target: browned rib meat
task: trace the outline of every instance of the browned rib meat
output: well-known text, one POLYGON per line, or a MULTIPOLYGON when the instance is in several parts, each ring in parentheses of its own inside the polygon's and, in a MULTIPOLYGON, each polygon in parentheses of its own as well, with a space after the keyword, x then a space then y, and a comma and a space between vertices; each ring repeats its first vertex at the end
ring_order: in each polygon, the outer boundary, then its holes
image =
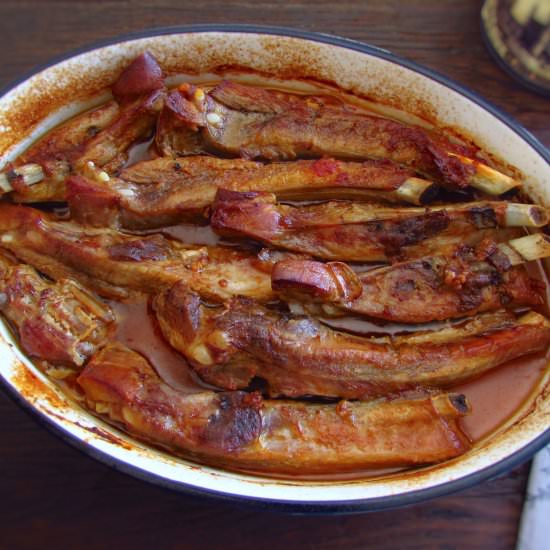
POLYGON ((10 183, 15 192, 12 197, 18 202, 37 202, 51 200, 65 200, 65 189, 64 182, 70 172, 72 163, 82 154, 84 146, 95 136, 114 122, 119 115, 119 105, 114 101, 110 101, 103 105, 71 119, 48 133, 22 155, 18 159, 15 168, 35 164, 42 168, 42 175, 38 183, 29 185, 20 178, 10 178, 10 183))
POLYGON ((469 407, 463 395, 448 394, 412 399, 382 400, 371 403, 354 403, 343 401, 336 405, 264 400, 258 393, 247 394, 243 392, 182 394, 163 383, 143 357, 121 346, 109 346, 91 360, 78 379, 90 409, 122 425, 135 436, 207 462, 248 470, 308 474, 345 472, 366 467, 401 466, 434 463, 462 454, 470 447, 469 441, 459 428, 457 419, 468 412, 469 407))
POLYGON ((108 172, 116 171, 126 162, 128 149, 133 143, 144 140, 151 135, 164 100, 164 90, 155 90, 147 95, 132 101, 124 106, 119 117, 109 126, 87 143, 82 155, 77 161, 77 168, 91 161, 108 172))
POLYGON ((107 342, 109 324, 115 319, 110 308, 93 297, 76 283, 70 280, 61 280, 56 283, 47 282, 30 266, 13 263, 0 253, 0 311, 16 328, 22 348, 29 355, 52 362, 80 366, 102 346, 107 342))
POLYGON ((205 381, 227 389, 246 388, 254 376, 266 379, 270 395, 294 397, 305 395, 350 398, 369 398, 420 386, 446 387, 482 373, 516 357, 542 349, 550 343, 550 322, 541 315, 532 312, 519 319, 504 312, 481 316, 463 326, 402 337, 377 339, 354 336, 330 329, 309 317, 291 315, 269 310, 247 299, 235 298, 222 308, 207 308, 201 305, 199 297, 190 292, 180 283, 155 298, 154 307, 162 332, 173 347, 185 355, 198 373, 205 381))
MULTIPOLYGON (((488 236, 501 239, 511 237, 510 232, 495 232, 493 228, 506 225, 506 213, 509 203, 501 202, 482 202, 466 203, 447 207, 395 209, 376 204, 344 202, 331 202, 306 206, 293 206, 278 204, 274 195, 267 193, 241 193, 219 189, 212 211, 211 224, 216 233, 229 237, 244 237, 251 238, 276 247, 303 253, 325 259, 355 261, 383 261, 417 257, 436 252, 444 252, 460 243, 473 244, 488 236)), ((543 207, 531 206, 542 211, 541 218, 544 223, 549 219, 543 207)))
POLYGON ((112 88, 119 102, 112 101, 72 119, 47 134, 20 157, 15 168, 38 165, 42 170, 42 180, 30 184, 21 177, 8 177, 9 184, 15 190, 14 201, 19 202, 65 201, 65 181, 68 175, 75 171, 85 170, 88 161, 108 172, 115 171, 126 162, 129 146, 152 135, 165 95, 162 71, 152 56, 147 53, 138 57, 122 74, 112 88))
POLYGON ((175 159, 162 158, 139 163, 122 171, 121 178, 111 177, 107 183, 96 177, 71 176, 67 182, 67 199, 70 205, 72 217, 78 221, 93 225, 132 228, 151 228, 192 221, 206 222, 205 209, 213 203, 218 187, 242 191, 268 190, 282 197, 315 199, 328 196, 344 196, 374 197, 381 199, 421 202, 433 187, 430 181, 410 177, 411 173, 387 162, 372 161, 361 163, 349 163, 331 160, 303 161, 265 165, 251 161, 222 159, 201 156, 175 159))
MULTIPOLYGON (((411 126, 392 120, 370 115, 333 97, 295 95, 224 81, 206 94, 190 85, 178 92, 173 92, 170 103, 163 113, 156 144, 166 154, 195 154, 205 149, 212 149, 247 158, 265 158, 271 160, 289 160, 299 157, 331 156, 349 159, 384 158, 406 165, 422 173, 453 186, 464 187, 476 183, 484 177, 489 179, 495 174, 484 174, 484 166, 467 158, 475 155, 476 149, 454 143, 445 137, 415 126, 411 126)), ((506 175, 495 173, 509 181, 506 175)), ((512 187, 518 183, 508 182, 512 187)))
POLYGON ((270 273, 277 256, 266 254, 257 255, 220 247, 207 247, 187 246, 159 235, 141 236, 124 234, 112 230, 86 229, 68 222, 54 222, 36 209, 0 203, 0 246, 10 250, 19 258, 56 280, 67 277, 74 278, 103 296, 125 298, 130 290, 151 293, 155 293, 182 279, 207 300, 219 301, 235 295, 251 296, 261 301, 272 299, 270 273))
POLYGON ((339 316, 351 313, 404 323, 421 323, 470 316, 483 312, 526 306, 541 306, 544 302, 544 283, 529 276, 523 265, 512 267, 493 241, 486 241, 479 244, 477 249, 462 245, 450 256, 438 255, 396 264, 356 275, 346 264, 338 262, 323 263, 305 260, 283 260, 275 265, 272 272, 272 288, 287 299, 299 300, 308 312, 328 316, 339 316))

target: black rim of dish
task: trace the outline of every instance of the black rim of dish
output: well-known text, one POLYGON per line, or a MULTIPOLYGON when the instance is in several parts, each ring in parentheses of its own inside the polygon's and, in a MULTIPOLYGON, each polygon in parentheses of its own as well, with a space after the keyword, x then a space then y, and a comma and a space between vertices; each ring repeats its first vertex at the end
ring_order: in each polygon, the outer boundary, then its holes
MULTIPOLYGON (((9 395, 43 425, 72 446, 107 465, 139 479, 185 493, 211 497, 245 505, 277 511, 304 514, 342 514, 361 513, 405 506, 460 491, 503 474, 526 461, 550 442, 550 428, 524 447, 499 462, 455 480, 431 487, 401 494, 363 499, 340 501, 316 501, 312 502, 275 499, 267 499, 211 490, 168 479, 113 457, 109 454, 89 446, 26 400, 2 378, 0 378, 9 395)), ((98 41, 56 57, 21 76, 0 90, 0 98, 35 74, 77 55, 122 42, 165 35, 216 32, 262 34, 297 38, 336 46, 371 55, 412 70, 441 84, 464 96, 487 111, 509 127, 550 163, 550 152, 526 129, 474 92, 437 72, 395 55, 387 50, 353 40, 326 34, 304 31, 292 28, 242 24, 202 24, 155 28, 121 35, 98 41)))

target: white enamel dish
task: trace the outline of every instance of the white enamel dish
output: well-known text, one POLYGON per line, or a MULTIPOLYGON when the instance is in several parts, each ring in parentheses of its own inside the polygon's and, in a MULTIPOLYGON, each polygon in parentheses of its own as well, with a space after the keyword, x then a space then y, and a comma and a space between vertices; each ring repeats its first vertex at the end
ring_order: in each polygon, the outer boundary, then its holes
MULTIPOLYGON (((269 78, 337 84, 343 90, 428 119, 471 138, 496 159, 503 159, 522 175, 529 194, 539 203, 550 207, 550 153, 525 130, 476 95, 434 73, 377 48, 336 37, 268 27, 219 25, 160 29, 124 37, 86 49, 57 60, 9 87, 0 98, 0 168, 20 153, 30 141, 68 117, 105 99, 105 90, 113 82, 123 66, 146 49, 152 52, 168 75, 220 73, 238 70, 241 76, 256 71, 269 78), (66 98, 75 100, 67 107, 66 98)), ((280 480, 231 472, 187 461, 142 444, 95 418, 66 396, 22 354, 8 330, 0 321, 0 376, 6 388, 19 402, 70 443, 115 468, 166 487, 305 512, 346 512, 374 510, 403 505, 456 491, 502 473, 523 462, 550 441, 550 369, 535 392, 516 415, 462 457, 437 466, 381 478, 345 481, 280 480)))

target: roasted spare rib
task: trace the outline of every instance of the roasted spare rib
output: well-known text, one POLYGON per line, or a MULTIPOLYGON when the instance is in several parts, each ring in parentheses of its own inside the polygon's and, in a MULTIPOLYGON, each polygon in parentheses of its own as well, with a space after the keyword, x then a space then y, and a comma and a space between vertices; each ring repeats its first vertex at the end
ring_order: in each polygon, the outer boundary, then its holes
POLYGON ((106 344, 110 325, 114 320, 114 316, 109 307, 91 295, 73 280, 63 279, 55 283, 47 281, 28 265, 19 264, 0 252, 0 312, 10 321, 17 331, 22 348, 28 355, 56 363, 80 366, 101 347, 106 344))
POLYGON ((18 202, 65 201, 65 180, 71 173, 85 169, 89 163, 101 168, 100 173, 105 182, 109 180, 109 173, 118 170, 126 162, 130 146, 151 136, 165 98, 164 83, 161 69, 150 54, 145 53, 134 60, 121 75, 112 88, 116 99, 73 118, 50 132, 19 157, 16 164, 0 175, 0 193, 15 190, 13 198, 18 202))
POLYGON ((157 146, 164 155, 178 156, 208 151, 217 151, 246 158, 262 158, 270 160, 290 160, 302 157, 319 157, 328 156, 345 159, 385 158, 406 165, 422 174, 456 188, 472 186, 497 196, 519 185, 517 181, 487 166, 475 158, 477 149, 453 142, 442 135, 425 129, 369 114, 332 96, 297 95, 224 81, 208 92, 187 84, 170 94, 162 113, 157 134, 157 146))
POLYGON ((445 387, 473 377, 516 357, 544 349, 550 342, 550 322, 542 315, 532 312, 518 318, 510 313, 501 312, 480 316, 463 325, 398 337, 370 338, 351 335, 328 328, 312 318, 269 309, 249 299, 236 297, 222 307, 213 308, 202 305, 199 296, 178 283, 155 298, 153 304, 161 330, 171 345, 185 355, 204 381, 226 389, 245 389, 256 376, 267 381, 269 395, 293 397, 308 395, 365 399, 422 386, 445 387))
POLYGON ((160 235, 131 235, 108 229, 96 229, 84 228, 71 222, 56 222, 40 211, 32 208, 4 203, 0 205, 0 246, 9 250, 19 258, 55 280, 68 277, 79 281, 102 296, 114 298, 127 298, 132 291, 155 293, 179 281, 183 281, 207 300, 221 301, 235 295, 251 296, 260 301, 273 299, 270 275, 272 266, 281 256, 270 252, 250 253, 230 248, 189 246, 160 235))
POLYGON ((334 473, 376 466, 406 466, 438 462, 464 453, 471 446, 456 421, 469 411, 469 406, 464 397, 458 394, 440 394, 429 397, 407 398, 362 403, 342 401, 335 405, 265 400, 257 393, 234 392, 220 393, 209 391, 193 394, 185 394, 176 391, 162 381, 142 356, 120 345, 111 345, 95 355, 77 379, 89 408, 124 426, 129 432, 143 439, 209 462, 257 471, 309 474, 334 473))
POLYGON ((377 204, 337 201, 305 206, 293 206, 277 203, 275 195, 268 193, 243 193, 219 189, 212 211, 211 224, 216 232, 227 237, 251 238, 271 246, 294 251, 326 259, 352 261, 385 261, 389 259, 414 258, 437 252, 442 253, 460 243, 474 244, 486 236, 502 239, 510 236, 510 232, 494 231, 497 227, 531 226, 539 227, 549 222, 547 210, 539 206, 504 202, 475 202, 425 208, 392 208, 377 204))
POLYGON ((530 277, 523 263, 526 259, 519 251, 530 251, 529 260, 550 256, 550 239, 543 233, 515 239, 500 245, 491 240, 482 241, 475 247, 460 245, 449 255, 428 256, 357 274, 347 264, 339 262, 324 263, 310 260, 288 259, 277 263, 272 270, 272 287, 284 300, 299 301, 309 313, 328 317, 356 314, 402 323, 420 323, 471 316, 482 312, 544 305, 545 284, 540 280, 530 277))
POLYGON ((106 181, 101 172, 88 170, 84 173, 72 175, 67 181, 67 197, 71 210, 71 215, 76 221, 96 226, 106 226, 136 229, 152 228, 187 222, 207 223, 206 209, 214 202, 217 190, 221 187, 237 191, 270 191, 282 198, 317 200, 328 197, 355 197, 420 204, 430 196, 435 186, 429 181, 414 177, 410 171, 385 161, 346 162, 327 159, 268 164, 238 159, 220 159, 203 155, 173 159, 161 158, 137 163, 121 171, 120 177, 111 177, 106 181))

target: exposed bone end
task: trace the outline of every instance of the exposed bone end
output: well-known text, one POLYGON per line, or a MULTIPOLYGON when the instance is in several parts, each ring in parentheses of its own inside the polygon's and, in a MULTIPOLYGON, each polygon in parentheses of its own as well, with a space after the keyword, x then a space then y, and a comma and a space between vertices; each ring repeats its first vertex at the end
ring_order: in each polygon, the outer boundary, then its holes
POLYGON ((537 205, 533 205, 516 203, 508 203, 506 206, 504 221, 506 227, 517 227, 521 226, 528 227, 541 227, 548 224, 550 217, 547 209, 537 205))
POLYGON ((45 177, 43 169, 39 164, 29 163, 0 174, 0 193, 7 193, 13 191, 12 181, 19 177, 25 186, 31 186, 42 181, 45 177))
POLYGON ((473 187, 485 193, 493 195, 500 195, 514 188, 522 186, 520 182, 476 160, 453 153, 447 153, 451 156, 456 158, 465 165, 473 167, 475 171, 471 176, 468 183, 473 187))
POLYGON ((447 394, 440 394, 432 397, 432 403, 437 412, 444 417, 450 417, 452 418, 465 416, 471 412, 471 406, 465 395, 456 393, 449 393, 447 394))
POLYGON ((534 311, 530 311, 518 319, 518 323, 524 325, 540 325, 546 328, 550 328, 550 320, 543 315, 534 311))
POLYGON ((432 181, 414 177, 408 177, 395 191, 395 195, 401 200, 412 204, 419 205, 425 204, 431 200, 437 191, 437 186, 432 181))
POLYGON ((547 257, 550 257, 550 237, 542 233, 535 234, 511 240, 507 243, 499 244, 499 249, 507 255, 512 265, 517 265, 527 261, 531 261, 547 257))

